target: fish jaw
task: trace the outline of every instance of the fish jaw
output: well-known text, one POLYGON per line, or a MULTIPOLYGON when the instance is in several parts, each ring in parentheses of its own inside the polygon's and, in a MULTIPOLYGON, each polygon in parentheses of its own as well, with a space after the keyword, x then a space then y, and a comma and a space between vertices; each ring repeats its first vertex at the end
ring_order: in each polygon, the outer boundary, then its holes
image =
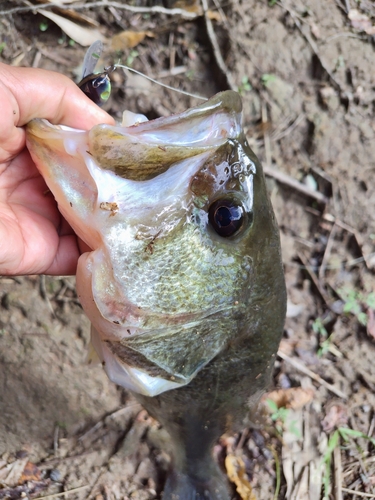
POLYGON ((206 365, 226 349, 229 343, 252 334, 247 318, 256 294, 255 270, 261 259, 256 236, 261 229, 265 235, 264 242, 278 245, 273 218, 264 217, 265 224, 249 220, 259 199, 264 213, 270 210, 262 179, 261 168, 249 149, 241 129, 241 102, 237 93, 225 92, 198 107, 177 115, 127 127, 96 126, 88 132, 54 126, 43 120, 34 120, 27 126, 27 141, 32 157, 55 197, 62 213, 76 232, 94 251, 80 257, 77 273, 77 289, 82 304, 93 325, 93 341, 111 379, 141 395, 153 396, 188 385, 206 365), (247 217, 244 231, 231 239, 223 240, 209 228, 207 211, 211 203, 228 194, 243 207, 247 217))

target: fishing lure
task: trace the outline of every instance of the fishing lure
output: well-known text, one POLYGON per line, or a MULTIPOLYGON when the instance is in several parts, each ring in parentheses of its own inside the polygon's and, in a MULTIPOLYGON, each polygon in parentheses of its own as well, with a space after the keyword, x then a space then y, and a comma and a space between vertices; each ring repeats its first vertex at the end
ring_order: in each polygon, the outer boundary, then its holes
POLYGON ((109 74, 118 68, 130 71, 141 76, 158 85, 173 91, 198 99, 205 101, 208 99, 205 97, 181 90, 170 86, 160 82, 131 67, 118 63, 105 68, 104 72, 96 74, 93 73, 103 50, 103 46, 102 41, 98 40, 89 47, 86 53, 83 64, 83 72, 81 81, 78 84, 79 88, 98 106, 102 106, 109 98, 111 91, 111 84, 109 74))
POLYGON ((78 86, 85 94, 88 97, 96 104, 100 106, 104 105, 108 100, 111 93, 111 84, 109 74, 115 70, 117 66, 110 66, 100 73, 95 74, 94 70, 103 50, 103 46, 102 41, 98 40, 92 44, 87 51, 84 57, 82 78, 78 85, 78 86))

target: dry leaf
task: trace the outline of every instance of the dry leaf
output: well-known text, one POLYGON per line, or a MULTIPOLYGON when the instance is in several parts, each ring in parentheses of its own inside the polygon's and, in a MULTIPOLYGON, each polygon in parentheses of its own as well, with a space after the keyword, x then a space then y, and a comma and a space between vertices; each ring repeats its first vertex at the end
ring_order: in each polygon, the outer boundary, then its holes
POLYGON ((275 402, 278 408, 284 407, 296 410, 297 409, 301 408, 307 404, 312 400, 314 395, 314 391, 312 388, 304 389, 301 387, 295 387, 297 388, 282 389, 273 391, 265 395, 265 399, 270 399, 275 402))
POLYGON ((327 405, 326 410, 326 414, 321 424, 322 428, 326 433, 330 433, 332 431, 336 428, 347 425, 348 419, 348 412, 347 407, 343 404, 337 401, 327 405))
POLYGON ((215 21, 220 23, 223 20, 221 15, 220 13, 216 11, 208 10, 207 12, 207 16, 210 20, 215 21))
POLYGON ((8 487, 14 487, 18 485, 19 481, 27 462, 28 462, 28 458, 26 457, 21 459, 17 459, 15 462, 11 463, 7 469, 8 473, 4 480, 4 482, 7 486, 8 487))
POLYGON ((349 9, 348 17, 350 20, 353 28, 366 32, 369 35, 375 35, 375 26, 373 26, 371 21, 368 16, 360 12, 356 9, 349 9))
POLYGON ((226 456, 225 461, 225 466, 227 471, 227 475, 230 481, 236 485, 236 489, 242 500, 257 500, 253 492, 253 490, 246 473, 245 466, 244 462, 241 457, 230 453, 226 456))
POLYGON ((98 30, 91 28, 86 28, 79 25, 57 14, 42 9, 38 9, 38 12, 52 21, 56 24, 73 40, 83 46, 89 46, 97 40, 106 41, 106 39, 98 30))
POLYGON ((311 21, 310 26, 311 32, 316 39, 320 39, 321 38, 320 29, 318 25, 316 23, 312 22, 311 21))
POLYGON ((137 31, 126 30, 117 34, 117 35, 113 36, 111 43, 111 48, 115 51, 121 51, 129 48, 133 48, 143 41, 146 36, 154 37, 153 33, 149 31, 141 31, 137 32, 137 31))
POLYGON ((92 26, 99 27, 100 23, 90 17, 89 17, 84 14, 74 10, 65 8, 61 10, 59 7, 79 1, 80 0, 37 0, 38 3, 49 3, 56 7, 56 12, 62 15, 62 17, 67 17, 87 25, 92 26))
POLYGON ((22 484, 28 481, 40 481, 41 479, 41 472, 36 465, 31 462, 27 462, 25 466, 21 476, 19 480, 19 484, 22 484))

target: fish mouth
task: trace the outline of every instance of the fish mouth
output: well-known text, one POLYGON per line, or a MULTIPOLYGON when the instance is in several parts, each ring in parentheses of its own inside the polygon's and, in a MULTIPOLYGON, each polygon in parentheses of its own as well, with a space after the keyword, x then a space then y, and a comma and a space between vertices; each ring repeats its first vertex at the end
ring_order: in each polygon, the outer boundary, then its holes
POLYGON ((27 126, 27 132, 28 140, 38 143, 60 139, 63 135, 67 151, 73 151, 78 132, 86 137, 87 144, 87 151, 102 170, 109 170, 126 179, 140 181, 154 178, 169 169, 169 167, 177 162, 217 148, 229 139, 238 137, 241 131, 241 118, 242 104, 239 95, 232 91, 226 91, 218 94, 205 103, 179 114, 134 124, 133 126, 123 127, 102 124, 94 126, 89 132, 76 130, 69 127, 52 125, 47 120, 39 119, 32 120, 27 126))

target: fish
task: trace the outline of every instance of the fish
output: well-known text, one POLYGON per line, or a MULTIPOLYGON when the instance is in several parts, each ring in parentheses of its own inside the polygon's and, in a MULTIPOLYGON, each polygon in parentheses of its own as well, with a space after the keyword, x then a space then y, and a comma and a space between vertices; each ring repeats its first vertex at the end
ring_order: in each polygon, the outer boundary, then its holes
POLYGON ((213 458, 213 446, 222 434, 240 430, 254 415, 260 399, 270 385, 275 358, 284 325, 286 296, 278 227, 268 194, 262 166, 250 147, 242 128, 242 102, 238 92, 225 91, 182 113, 149 121, 142 115, 125 114, 123 125, 98 124, 88 131, 53 125, 42 119, 34 119, 26 127, 27 146, 36 165, 57 201, 59 209, 76 233, 93 250, 80 255, 77 270, 77 293, 91 324, 92 342, 110 379, 131 391, 149 413, 163 425, 171 437, 173 459, 164 489, 163 500, 230 500, 231 492, 226 476, 213 458))

